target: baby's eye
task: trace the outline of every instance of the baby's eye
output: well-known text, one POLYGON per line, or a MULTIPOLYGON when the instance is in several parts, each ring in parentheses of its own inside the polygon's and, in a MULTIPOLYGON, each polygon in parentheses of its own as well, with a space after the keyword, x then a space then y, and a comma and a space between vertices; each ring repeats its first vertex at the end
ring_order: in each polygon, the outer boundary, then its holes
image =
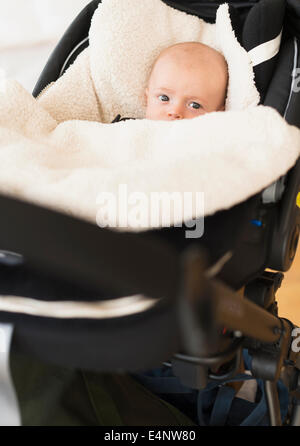
POLYGON ((169 97, 166 95, 161 95, 158 97, 160 101, 166 102, 169 101, 169 97))
POLYGON ((189 106, 194 109, 200 109, 202 107, 201 104, 198 103, 193 101, 193 102, 190 103, 189 106))

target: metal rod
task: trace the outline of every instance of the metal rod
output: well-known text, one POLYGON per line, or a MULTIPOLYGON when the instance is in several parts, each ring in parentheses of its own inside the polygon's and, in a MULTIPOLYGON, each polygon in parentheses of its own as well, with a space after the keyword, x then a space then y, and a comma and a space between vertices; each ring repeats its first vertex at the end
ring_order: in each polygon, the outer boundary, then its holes
POLYGON ((293 426, 300 426, 300 404, 295 403, 293 410, 291 422, 292 427, 293 426))
MULTIPOLYGON (((292 407, 291 422, 290 424, 293 426, 300 426, 300 371, 298 367, 297 368, 297 389, 294 395, 292 407)), ((298 359, 300 354, 300 353, 297 353, 298 359)))
POLYGON ((239 295, 224 284, 216 280, 211 282, 212 294, 215 298, 216 306, 215 310, 216 318, 219 324, 222 324, 229 329, 235 331, 239 331, 245 336, 253 338, 262 342, 271 343, 277 342, 280 338, 282 330, 282 325, 280 319, 249 300, 239 295))
POLYGON ((229 330, 240 333, 244 336, 252 338, 265 343, 273 343, 278 342, 282 335, 283 327, 282 321, 277 317, 239 294, 228 286, 217 279, 210 280, 204 275, 205 257, 197 250, 191 250, 186 254, 185 261, 184 287, 185 293, 181 305, 181 315, 185 314, 184 332, 189 339, 190 349, 189 353, 196 356, 213 356, 219 349, 217 342, 216 335, 218 327, 225 327, 229 330))
POLYGON ((282 426, 280 407, 278 395, 277 386, 275 381, 268 381, 268 380, 264 382, 264 386, 266 397, 269 414, 270 422, 270 426, 282 426))

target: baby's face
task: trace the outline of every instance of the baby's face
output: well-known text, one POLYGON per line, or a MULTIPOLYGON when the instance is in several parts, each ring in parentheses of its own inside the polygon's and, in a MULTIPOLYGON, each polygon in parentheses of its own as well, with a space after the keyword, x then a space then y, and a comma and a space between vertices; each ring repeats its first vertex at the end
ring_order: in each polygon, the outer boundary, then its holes
POLYGON ((146 110, 146 118, 152 120, 167 120, 190 119, 211 112, 224 110, 224 107, 227 90, 228 72, 219 65, 195 62, 195 58, 191 55, 184 56, 183 58, 179 58, 173 55, 167 55, 157 61, 151 74, 146 92, 147 109, 146 110))

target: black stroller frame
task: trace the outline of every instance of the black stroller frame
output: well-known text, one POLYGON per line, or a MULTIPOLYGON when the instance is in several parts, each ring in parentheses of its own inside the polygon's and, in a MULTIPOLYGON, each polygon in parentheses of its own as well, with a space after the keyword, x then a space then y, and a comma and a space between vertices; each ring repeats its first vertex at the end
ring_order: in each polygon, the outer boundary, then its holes
MULTIPOLYGON (((5 322, 13 322, 16 327, 16 338, 26 351, 33 352, 42 359, 100 370, 136 370, 156 365, 170 356, 174 373, 187 386, 202 390, 209 381, 223 381, 236 375, 240 362, 242 349, 247 348, 252 356, 252 375, 264 381, 271 426, 282 425, 276 382, 281 379, 289 390, 291 402, 286 424, 300 425, 300 354, 292 349, 295 325, 286 319, 278 317, 276 293, 295 256, 300 230, 300 210, 296 205, 300 190, 300 158, 295 166, 282 178, 264 191, 232 209, 207 218, 207 237, 199 244, 182 242, 182 232, 168 229, 150 231, 146 234, 118 234, 63 215, 6 197, 0 197, 0 205, 5 211, 0 221, 0 244, 6 260, 0 270, 1 280, 4 285, 12 269, 19 268, 32 284, 25 293, 23 284, 14 287, 15 294, 19 293, 53 298, 60 290, 71 299, 76 286, 76 298, 119 297, 141 293, 157 301, 149 315, 132 320, 129 314, 129 324, 117 324, 112 329, 105 326, 96 334, 98 321, 89 325, 89 350, 80 354, 71 347, 70 340, 73 335, 64 333, 62 343, 68 350, 67 356, 47 351, 47 345, 51 351, 51 322, 39 322, 32 328, 32 319, 1 312, 0 319, 5 322), (99 338, 118 346, 120 335, 124 340, 126 356, 112 358, 99 344, 99 338), (215 269, 218 259, 234 249, 239 252, 219 269, 215 269), (233 219, 246 227, 235 235, 230 224, 233 219), (41 330, 48 331, 42 346, 35 340, 41 330), (227 243, 220 250, 217 246, 226 233, 227 243), (102 359, 91 359, 91 352, 97 349, 102 359), (99 245, 105 262, 99 259, 99 245), (54 287, 48 292, 49 280, 54 287), (212 236, 220 232, 219 239, 212 236)), ((254 40, 246 40, 243 26, 249 13, 259 6, 269 12, 274 6, 285 16, 284 31, 280 54, 277 59, 257 67, 255 73, 263 104, 275 107, 289 123, 300 127, 300 95, 293 90, 293 70, 300 65, 300 8, 294 0, 259 0, 255 1, 228 1, 238 37, 248 51, 254 46, 254 40), (287 84, 287 97, 278 98, 276 86, 278 79, 287 84)), ((82 50, 88 46, 88 34, 91 18, 100 1, 94 0, 86 7, 69 28, 49 60, 32 94, 36 97, 44 87, 62 75, 82 50)), ((163 0, 168 5, 213 22, 217 8, 223 2, 211 1, 184 2, 163 0)), ((84 349, 84 341, 79 341, 83 327, 78 323, 78 335, 79 349, 84 349)), ((11 283, 2 287, 1 294, 11 294, 11 283)), ((15 269, 12 275, 17 281, 19 277, 15 269)), ((61 336, 64 329, 56 325, 61 336)))

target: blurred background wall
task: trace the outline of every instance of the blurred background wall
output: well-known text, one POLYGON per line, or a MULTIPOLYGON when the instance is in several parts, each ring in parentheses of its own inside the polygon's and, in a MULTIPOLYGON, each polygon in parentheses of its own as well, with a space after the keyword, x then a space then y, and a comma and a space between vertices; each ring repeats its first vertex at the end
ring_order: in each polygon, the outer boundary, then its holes
POLYGON ((31 92, 49 56, 60 38, 79 12, 91 1, 89 0, 9 0, 5 1, 1 0, 0 27, 0 67, 6 71, 7 75, 19 81, 24 87, 31 92))

